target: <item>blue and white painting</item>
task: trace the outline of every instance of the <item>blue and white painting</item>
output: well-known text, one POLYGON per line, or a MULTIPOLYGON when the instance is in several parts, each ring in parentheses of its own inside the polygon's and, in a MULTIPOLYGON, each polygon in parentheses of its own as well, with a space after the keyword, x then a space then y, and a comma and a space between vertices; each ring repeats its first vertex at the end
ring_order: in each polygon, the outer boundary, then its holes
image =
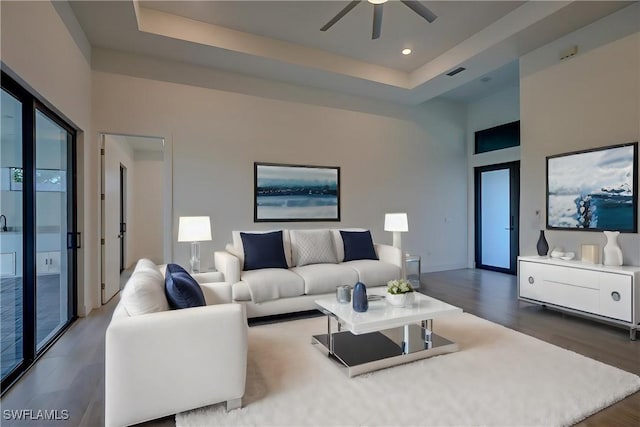
POLYGON ((636 231, 636 208, 637 198, 634 180, 634 158, 637 144, 613 147, 587 152, 547 158, 548 178, 547 220, 549 227, 554 228, 597 230, 614 230, 632 232, 636 231))
POLYGON ((339 174, 339 167, 323 167, 265 164, 255 163, 255 213, 254 218, 255 222, 266 221, 340 221, 339 174))

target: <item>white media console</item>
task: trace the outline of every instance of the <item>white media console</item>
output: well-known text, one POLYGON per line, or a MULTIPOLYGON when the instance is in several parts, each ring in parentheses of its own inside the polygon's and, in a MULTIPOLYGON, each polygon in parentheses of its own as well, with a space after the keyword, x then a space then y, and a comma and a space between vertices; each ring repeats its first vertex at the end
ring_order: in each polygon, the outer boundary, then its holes
POLYGON ((617 267, 588 264, 577 261, 566 261, 544 257, 532 256, 520 256, 518 260, 518 296, 520 300, 551 307, 605 321, 630 328, 630 339, 635 340, 640 321, 640 267, 621 266, 617 267))

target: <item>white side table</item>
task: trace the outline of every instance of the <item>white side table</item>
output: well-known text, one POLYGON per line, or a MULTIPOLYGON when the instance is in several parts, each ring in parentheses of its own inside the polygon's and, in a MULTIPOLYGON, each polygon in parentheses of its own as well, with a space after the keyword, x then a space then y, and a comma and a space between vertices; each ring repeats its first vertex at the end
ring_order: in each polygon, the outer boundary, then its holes
POLYGON ((406 264, 406 278, 412 285, 416 289, 420 287, 421 256, 417 255, 413 255, 407 254, 405 262, 406 264))

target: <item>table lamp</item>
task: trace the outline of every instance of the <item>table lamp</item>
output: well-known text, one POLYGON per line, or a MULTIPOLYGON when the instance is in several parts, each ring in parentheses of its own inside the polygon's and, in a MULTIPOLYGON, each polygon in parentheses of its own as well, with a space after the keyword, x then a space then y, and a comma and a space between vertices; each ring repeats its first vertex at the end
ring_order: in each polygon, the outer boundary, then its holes
POLYGON ((387 213, 385 216, 384 230, 393 232, 393 246, 401 250, 402 258, 402 278, 406 278, 405 255, 404 251, 402 250, 401 237, 401 232, 408 232, 408 219, 406 213, 387 213))
POLYGON ((188 216, 186 217, 179 217, 179 221, 178 242, 191 242, 191 256, 190 261, 191 269, 191 273, 200 273, 200 241, 208 241, 212 240, 211 225, 209 216, 188 216))

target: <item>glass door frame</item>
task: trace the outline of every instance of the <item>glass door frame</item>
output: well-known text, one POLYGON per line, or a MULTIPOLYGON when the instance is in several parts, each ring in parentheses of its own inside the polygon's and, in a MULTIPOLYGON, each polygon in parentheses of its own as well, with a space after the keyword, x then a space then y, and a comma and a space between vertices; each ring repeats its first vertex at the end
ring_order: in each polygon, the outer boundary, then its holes
POLYGON ((66 330, 77 319, 77 249, 79 245, 79 236, 77 230, 77 174, 76 129, 67 123, 54 111, 2 70, 1 75, 1 88, 22 103, 22 142, 23 194, 23 267, 22 271, 23 283, 23 359, 1 382, 1 394, 3 395, 66 330), (36 110, 68 132, 67 166, 71 173, 67 173, 67 243, 69 288, 67 306, 67 322, 37 351, 36 332, 36 285, 37 281, 36 266, 36 190, 35 186, 36 166, 36 110))
POLYGON ((517 273, 517 258, 519 251, 519 225, 520 195, 520 161, 509 162, 477 167, 474 168, 474 191, 475 245, 475 268, 497 271, 514 275, 517 273), (502 268, 483 264, 482 258, 482 206, 481 173, 486 172, 500 170, 509 169, 510 183, 510 212, 511 224, 509 224, 510 232, 510 268, 502 268))

